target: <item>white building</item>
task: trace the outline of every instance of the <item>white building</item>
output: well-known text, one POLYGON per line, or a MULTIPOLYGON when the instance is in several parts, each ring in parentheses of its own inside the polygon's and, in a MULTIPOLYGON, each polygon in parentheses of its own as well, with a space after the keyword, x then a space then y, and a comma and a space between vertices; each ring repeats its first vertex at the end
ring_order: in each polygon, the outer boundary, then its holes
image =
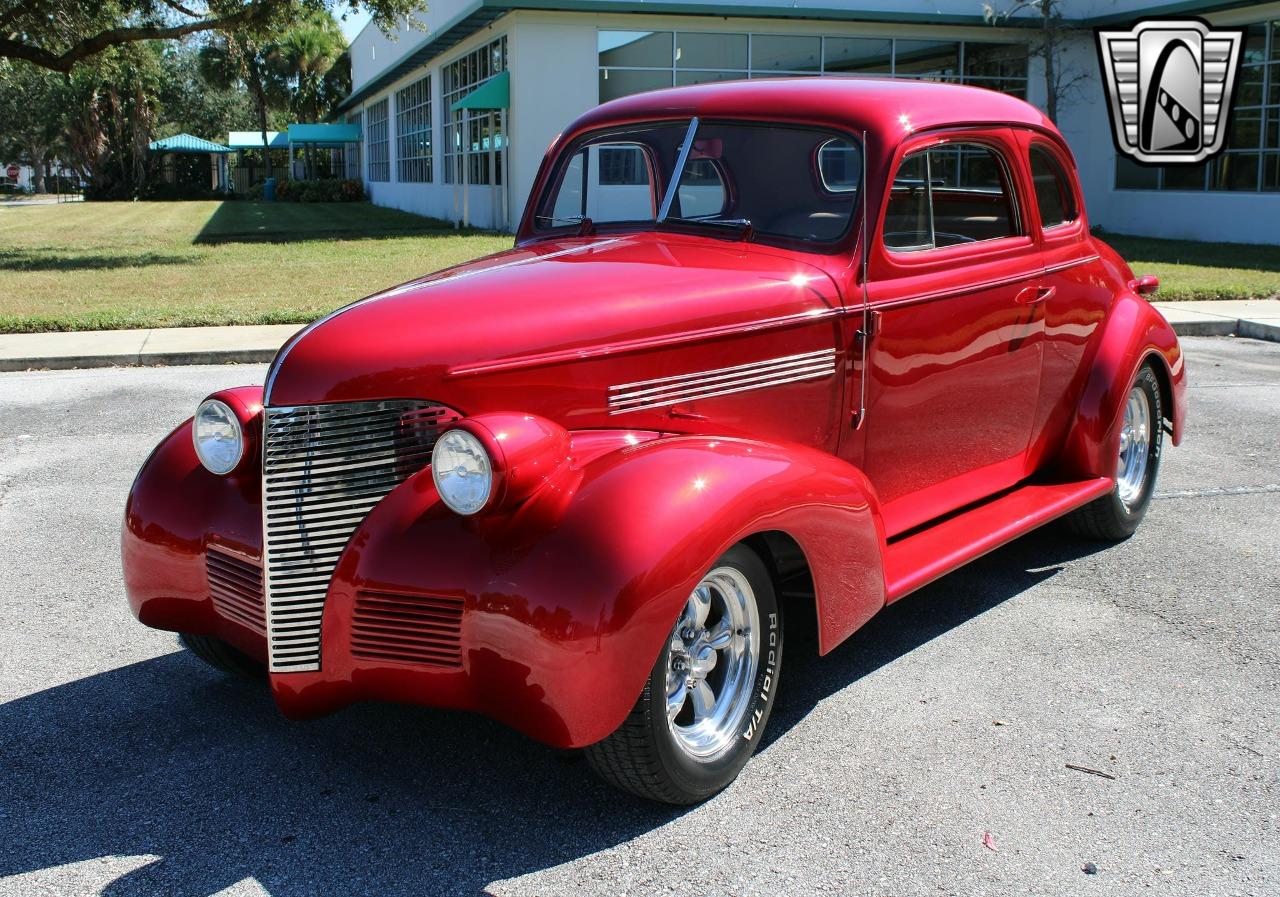
MULTIPOLYGON (((868 75, 961 81, 1011 92, 1043 107, 1046 97, 1042 60, 1031 53, 1036 16, 992 26, 983 20, 981 0, 684 0, 434 0, 420 20, 426 30, 402 29, 394 41, 369 25, 351 45, 353 89, 338 118, 363 124, 358 166, 374 203, 479 226, 515 229, 546 147, 570 120, 600 102, 640 90, 712 80, 780 75, 868 75), (485 108, 452 110, 455 103, 487 83, 485 108)), ((1077 156, 1092 223, 1116 232, 1223 241, 1280 243, 1280 4, 1216 0, 1195 4, 1154 0, 1069 0, 1062 6, 1077 29, 1067 40, 1061 61, 1078 83, 1061 102, 1057 121, 1077 156), (1118 156, 1112 140, 1092 28, 1099 26, 1125 27, 1140 17, 1199 14, 1215 25, 1247 26, 1245 55, 1226 153, 1203 167, 1146 169, 1118 156)))

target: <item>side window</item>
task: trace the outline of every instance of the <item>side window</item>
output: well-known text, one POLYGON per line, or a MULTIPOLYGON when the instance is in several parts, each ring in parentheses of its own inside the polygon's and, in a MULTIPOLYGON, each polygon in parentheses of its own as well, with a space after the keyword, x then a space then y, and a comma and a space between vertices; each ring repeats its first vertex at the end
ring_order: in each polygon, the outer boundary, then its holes
POLYGON ((903 160, 892 183, 883 236, 886 247, 899 252, 919 251, 1014 236, 1020 233, 1016 204, 1006 168, 1000 156, 991 148, 977 143, 948 143, 912 153, 903 160))
POLYGON ((1046 229, 1075 220, 1078 216, 1073 193, 1068 176, 1056 158, 1049 152, 1041 147, 1033 146, 1030 151, 1030 165, 1042 227, 1046 229))
POLYGON ((597 223, 631 221, 652 221, 656 216, 656 199, 647 151, 643 146, 633 143, 606 143, 585 146, 574 155, 564 167, 551 204, 551 214, 540 216, 541 220, 553 227, 576 224, 586 217, 597 223))

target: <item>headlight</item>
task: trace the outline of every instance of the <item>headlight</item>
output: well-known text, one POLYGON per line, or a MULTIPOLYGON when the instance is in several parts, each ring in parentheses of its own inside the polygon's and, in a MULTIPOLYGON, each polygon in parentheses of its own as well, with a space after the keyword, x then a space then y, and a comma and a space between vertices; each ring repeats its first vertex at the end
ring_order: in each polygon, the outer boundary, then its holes
POLYGON ((201 463, 211 472, 221 475, 228 474, 237 467, 245 453, 245 442, 243 429, 236 414, 230 406, 218 399, 209 399, 201 403, 196 412, 192 428, 194 447, 201 463))
POLYGON ((478 437, 463 429, 452 429, 441 436, 434 447, 432 455, 432 476, 441 499, 452 510, 461 515, 472 515, 484 508, 492 493, 494 477, 492 460, 478 437))

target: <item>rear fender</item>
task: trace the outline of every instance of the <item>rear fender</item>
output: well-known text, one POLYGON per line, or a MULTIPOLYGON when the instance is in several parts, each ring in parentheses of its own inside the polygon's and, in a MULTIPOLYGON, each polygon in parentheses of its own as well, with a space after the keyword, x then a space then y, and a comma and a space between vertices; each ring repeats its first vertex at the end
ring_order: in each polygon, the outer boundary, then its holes
POLYGON ((1186 413, 1185 363, 1176 335, 1162 315, 1145 300, 1131 293, 1119 295, 1095 338, 1098 342, 1091 369, 1078 405, 1075 419, 1068 434, 1060 461, 1061 472, 1069 479, 1114 476, 1118 451, 1121 410, 1141 366, 1149 362, 1157 366, 1157 375, 1167 387, 1164 399, 1164 414, 1171 421, 1172 441, 1175 446, 1181 442, 1186 413))
POLYGON ((612 733, 630 711, 692 588, 725 550, 753 533, 781 530, 793 537, 804 552, 815 579, 822 651, 828 650, 883 607, 882 537, 871 488, 859 471, 831 455, 800 446, 698 437, 666 437, 610 452, 554 481, 512 512, 461 518, 438 500, 429 470, 415 475, 375 508, 353 537, 331 584, 324 619, 322 673, 272 676, 277 699, 289 715, 312 715, 393 687, 408 701, 416 689, 445 684, 437 673, 415 686, 411 670, 397 671, 397 681, 356 661, 349 653, 354 598, 360 588, 447 596, 463 602, 462 669, 450 678, 448 703, 480 710, 540 740, 563 747, 588 745, 612 733))

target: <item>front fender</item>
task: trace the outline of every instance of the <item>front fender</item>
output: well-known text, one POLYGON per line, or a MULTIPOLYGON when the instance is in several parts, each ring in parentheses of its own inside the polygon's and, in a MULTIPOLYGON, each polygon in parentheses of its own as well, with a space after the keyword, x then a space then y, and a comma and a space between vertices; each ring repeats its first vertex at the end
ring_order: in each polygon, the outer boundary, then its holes
POLYGON ((753 533, 781 530, 795 539, 810 562, 818 598, 822 650, 830 649, 883 606, 882 537, 871 488, 859 471, 831 455, 801 446, 700 437, 665 437, 608 453, 552 483, 511 513, 462 517, 448 511, 438 499, 428 470, 417 474, 375 508, 356 533, 336 571, 324 612, 322 672, 272 676, 278 702, 290 715, 311 715, 369 695, 415 701, 415 691, 431 689, 431 702, 480 710, 538 739, 564 748, 592 744, 614 731, 630 710, 691 589, 725 549, 753 533), (461 669, 451 674, 375 669, 349 655, 351 623, 357 592, 370 589, 394 593, 444 596, 463 602, 461 669))
POLYGON ((1070 480, 1114 476, 1118 451, 1121 410, 1141 366, 1151 360, 1159 366, 1157 374, 1168 387, 1164 412, 1171 420, 1172 441, 1175 446, 1181 443, 1186 413, 1186 387, 1185 362, 1175 333, 1163 316, 1145 300, 1129 292, 1118 296, 1095 337, 1097 344, 1092 363, 1060 461, 1063 475, 1070 480))

